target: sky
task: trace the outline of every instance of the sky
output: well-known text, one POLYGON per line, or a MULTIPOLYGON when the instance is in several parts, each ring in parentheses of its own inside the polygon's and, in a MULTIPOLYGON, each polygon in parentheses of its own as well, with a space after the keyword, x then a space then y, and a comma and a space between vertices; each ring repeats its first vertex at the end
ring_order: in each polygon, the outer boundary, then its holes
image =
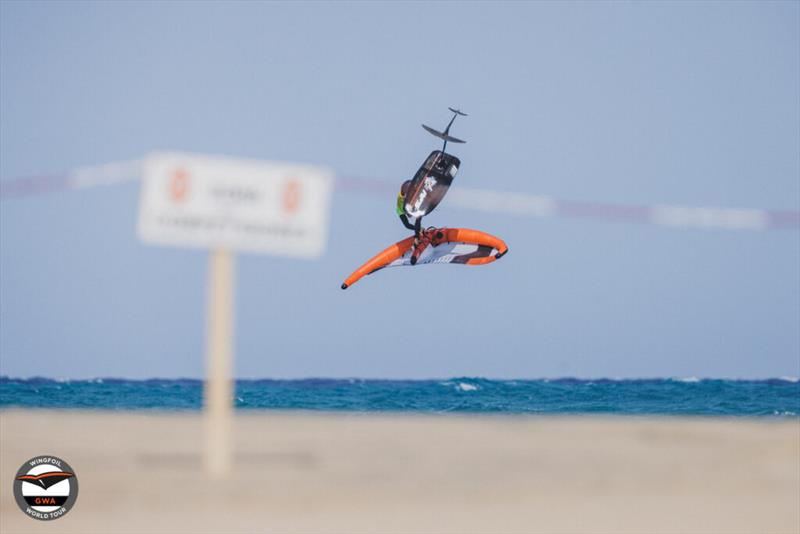
MULTIPOLYGON (((482 267, 430 266, 384 270, 341 292, 340 282, 371 255, 408 234, 394 214, 395 192, 439 143, 419 125, 445 126, 450 105, 470 113, 451 132, 468 143, 448 148, 463 161, 454 185, 597 202, 800 210, 800 2, 519 2, 508 3, 4 2, 0 2, 0 180, 54 173, 81 166, 139 158, 154 150, 175 150, 331 166, 338 174, 368 177, 389 183, 385 197, 341 191, 334 193, 327 252, 317 261, 250 254, 236 255, 236 377, 356 377, 411 378, 474 376, 503 378, 699 376, 752 378, 800 375, 800 238, 796 229, 765 231, 696 230, 568 218, 535 219, 449 207, 447 196, 425 224, 480 229, 503 238, 511 250, 501 261, 482 267)), ((5 199, 0 204, 0 374, 18 377, 203 377, 208 252, 142 244, 135 235, 140 183, 5 199)))

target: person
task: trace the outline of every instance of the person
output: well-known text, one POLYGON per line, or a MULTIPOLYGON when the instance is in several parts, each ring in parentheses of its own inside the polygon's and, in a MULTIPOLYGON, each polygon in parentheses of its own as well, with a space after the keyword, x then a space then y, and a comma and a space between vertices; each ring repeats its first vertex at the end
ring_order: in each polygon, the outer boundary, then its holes
POLYGON ((439 238, 442 237, 441 232, 437 232, 436 228, 432 227, 423 231, 421 227, 422 217, 416 217, 412 222, 405 211, 405 199, 412 180, 407 180, 401 186, 400 192, 398 194, 396 205, 396 212, 404 226, 408 229, 414 231, 415 237, 410 260, 412 266, 416 264, 420 256, 429 245, 434 234, 439 238))

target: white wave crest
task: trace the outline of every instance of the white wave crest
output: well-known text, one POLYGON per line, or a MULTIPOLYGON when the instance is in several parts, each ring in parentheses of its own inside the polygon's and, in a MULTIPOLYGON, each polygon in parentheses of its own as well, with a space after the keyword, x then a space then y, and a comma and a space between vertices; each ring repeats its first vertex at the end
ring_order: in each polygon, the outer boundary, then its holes
POLYGON ((461 391, 475 391, 479 389, 480 388, 476 385, 471 384, 467 383, 461 382, 457 384, 456 389, 460 390, 461 391))
POLYGON ((678 382, 687 383, 696 383, 701 382, 702 379, 699 378, 695 376, 691 376, 689 377, 676 377, 671 380, 673 380, 678 382))
POLYGON ((778 378, 780 379, 779 380, 785 381, 793 383, 796 383, 800 382, 800 377, 792 376, 782 376, 778 378))

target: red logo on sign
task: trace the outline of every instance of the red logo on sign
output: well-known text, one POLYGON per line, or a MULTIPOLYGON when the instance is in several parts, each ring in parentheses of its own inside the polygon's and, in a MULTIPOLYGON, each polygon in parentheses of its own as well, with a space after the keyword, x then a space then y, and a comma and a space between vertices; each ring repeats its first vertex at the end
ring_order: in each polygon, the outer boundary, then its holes
POLYGON ((284 185, 283 198, 283 207, 285 212, 289 213, 293 213, 298 209, 302 196, 301 184, 295 179, 291 179, 284 185))
POLYGON ((188 192, 189 180, 189 173, 180 167, 173 172, 169 188, 171 197, 176 203, 184 200, 188 192))

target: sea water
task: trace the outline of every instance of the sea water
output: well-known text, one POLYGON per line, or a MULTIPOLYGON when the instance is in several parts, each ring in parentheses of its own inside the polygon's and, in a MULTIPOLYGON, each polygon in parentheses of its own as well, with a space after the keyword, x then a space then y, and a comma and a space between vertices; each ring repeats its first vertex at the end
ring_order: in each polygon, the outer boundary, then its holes
MULTIPOLYGON (((800 412, 800 381, 795 377, 755 380, 742 380, 683 378, 618 380, 606 379, 574 379, 496 380, 463 377, 447 379, 425 380, 330 379, 258 380, 237 380, 235 391, 235 407, 240 410, 299 410, 373 412, 536 414, 572 414, 667 415, 796 417, 800 412)), ((35 378, 21 379, 0 377, 0 407, 132 410, 147 409, 172 410, 199 410, 202 404, 202 381, 194 379, 166 379, 130 380, 109 378, 85 380, 35 378)))

